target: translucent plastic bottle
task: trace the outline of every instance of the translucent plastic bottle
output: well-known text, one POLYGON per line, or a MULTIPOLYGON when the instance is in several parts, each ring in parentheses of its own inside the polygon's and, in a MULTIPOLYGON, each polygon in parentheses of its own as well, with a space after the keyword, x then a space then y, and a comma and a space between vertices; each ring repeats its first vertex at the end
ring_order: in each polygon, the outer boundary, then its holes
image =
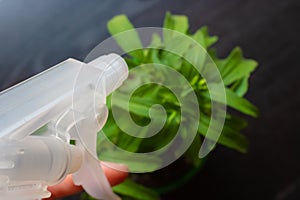
POLYGON ((0 199, 39 199, 51 196, 46 187, 60 183, 68 174, 73 174, 74 183, 81 186, 92 196, 98 199, 118 199, 111 189, 97 158, 96 149, 97 132, 103 127, 107 119, 106 96, 119 87, 128 76, 128 69, 124 60, 116 54, 109 54, 98 58, 87 64, 73 59, 69 59, 19 84, 0 93, 0 199), (75 140, 75 145, 70 145, 70 140, 75 140))

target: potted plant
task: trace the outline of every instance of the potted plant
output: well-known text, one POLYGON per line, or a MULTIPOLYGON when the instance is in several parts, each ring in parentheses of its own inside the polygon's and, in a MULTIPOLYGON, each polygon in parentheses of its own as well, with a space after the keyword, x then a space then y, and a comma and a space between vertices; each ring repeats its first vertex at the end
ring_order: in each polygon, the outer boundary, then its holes
MULTIPOLYGON (((195 112, 200 115, 197 126, 196 133, 188 147, 173 165, 165 165, 164 168, 154 172, 149 171, 145 174, 131 173, 128 180, 112 189, 124 199, 137 199, 146 200, 159 199, 161 194, 177 189, 184 184, 200 170, 204 163, 206 156, 199 157, 199 151, 206 139, 217 142, 217 145, 223 145, 242 153, 246 153, 248 148, 248 142, 246 137, 240 132, 248 125, 245 116, 258 117, 258 109, 244 97, 249 87, 248 81, 250 76, 257 66, 257 61, 243 57, 242 50, 238 47, 234 48, 226 58, 218 58, 214 45, 218 41, 218 36, 210 36, 207 27, 203 26, 194 33, 189 32, 188 17, 181 15, 173 15, 168 12, 165 17, 162 34, 151 34, 152 39, 147 47, 143 47, 138 31, 134 30, 134 26, 125 15, 119 15, 111 19, 108 23, 108 29, 119 45, 127 53, 125 59, 130 69, 134 70, 138 66, 148 65, 148 69, 143 69, 145 74, 154 74, 153 76, 162 81, 175 77, 175 72, 153 71, 153 63, 161 66, 166 65, 180 74, 187 80, 192 91, 188 88, 184 88, 179 80, 177 87, 182 86, 181 95, 192 100, 194 93, 198 104, 190 106, 189 114, 195 112), (199 60, 208 59, 216 67, 224 85, 225 101, 212 91, 207 81, 216 82, 215 77, 210 76, 210 65, 206 63, 207 67, 197 71, 187 57, 199 60), (221 129, 220 135, 214 138, 208 138, 208 130, 214 118, 218 118, 219 111, 215 113, 211 111, 213 107, 218 110, 227 107, 221 129), (190 39, 202 47, 202 51, 206 53, 206 58, 189 43, 190 39), (168 51, 168 47, 174 45, 184 57, 175 52, 168 51), (118 38, 118 34, 131 30, 131 34, 127 34, 126 38, 118 38), (128 51, 133 44, 139 47, 132 51, 128 51), (180 37, 175 37, 171 31, 178 33, 180 37), (179 40, 182 35, 189 40, 179 40)), ((110 151, 105 144, 104 140, 108 140, 120 149, 133 153, 144 153, 162 148, 174 138, 182 120, 183 111, 179 110, 181 103, 176 95, 172 94, 171 88, 150 81, 136 89, 131 95, 129 101, 129 115, 135 123, 141 126, 146 126, 152 121, 148 111, 153 104, 159 104, 164 106, 166 117, 162 129, 150 137, 136 137, 127 134, 127 130, 135 132, 135 126, 128 125, 126 131, 118 126, 112 112, 113 106, 120 110, 127 110, 126 105, 128 99, 123 98, 124 89, 119 92, 113 104, 108 99, 108 104, 110 112, 108 120, 102 131, 103 136, 98 139, 99 160, 118 161, 115 156, 122 162, 122 159, 110 151)), ((147 163, 133 162, 129 163, 134 169, 147 168, 147 163)), ((137 83, 141 79, 134 79, 130 73, 127 88, 137 83)), ((185 137, 191 133, 183 131, 180 141, 185 141, 185 137)), ((151 116, 159 117, 159 114, 155 115, 155 108, 151 116)), ((208 150, 212 150, 216 145, 212 144, 208 150)), ((91 198, 84 194, 81 199, 91 198)), ((187 114, 186 120, 194 117, 187 114)), ((176 155, 176 145, 172 147, 176 155)), ((211 144, 206 141, 206 145, 211 144)))

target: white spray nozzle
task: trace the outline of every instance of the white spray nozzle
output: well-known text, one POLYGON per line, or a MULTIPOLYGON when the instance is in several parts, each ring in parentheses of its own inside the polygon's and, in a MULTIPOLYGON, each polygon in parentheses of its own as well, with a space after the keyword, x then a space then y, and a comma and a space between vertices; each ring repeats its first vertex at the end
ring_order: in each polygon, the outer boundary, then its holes
POLYGON ((68 174, 72 173, 75 184, 81 185, 90 195, 98 199, 119 199, 112 191, 97 158, 96 145, 97 133, 105 124, 107 117, 106 96, 119 87, 128 76, 128 69, 125 61, 119 56, 115 54, 110 54, 98 58, 86 64, 73 59, 69 59, 11 88, 0 93, 0 199, 37 199, 49 197, 50 193, 46 190, 47 186, 56 184, 63 180, 68 174), (74 140, 74 145, 70 145, 70 140, 74 140))

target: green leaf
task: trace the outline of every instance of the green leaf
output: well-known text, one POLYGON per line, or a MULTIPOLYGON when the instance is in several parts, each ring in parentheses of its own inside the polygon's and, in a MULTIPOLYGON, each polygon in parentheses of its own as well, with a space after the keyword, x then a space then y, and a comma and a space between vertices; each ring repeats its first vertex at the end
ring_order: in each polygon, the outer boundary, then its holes
MULTIPOLYGON (((188 69, 186 66, 182 66, 186 68, 183 68, 182 73, 185 74, 185 72, 188 74, 192 72, 192 69, 190 68, 194 68, 198 70, 199 71, 193 71, 196 72, 198 75, 200 71, 201 73, 204 66, 205 61, 207 58, 207 51, 206 53, 205 49, 201 49, 201 47, 195 45, 191 45, 190 48, 185 51, 184 56, 187 60, 191 62, 188 69), (192 64, 194 65, 191 65, 192 64)), ((196 74, 190 74, 190 76, 191 78, 196 76, 196 74)))
POLYGON ((248 89, 248 82, 249 76, 246 76, 237 81, 232 85, 230 89, 236 93, 237 95, 241 97, 245 95, 248 89))
POLYGON ((211 98, 212 95, 214 98, 213 100, 220 103, 225 104, 245 114, 255 117, 257 117, 259 112, 256 106, 254 105, 246 99, 244 98, 239 96, 231 90, 227 88, 225 90, 226 94, 226 98, 223 97, 221 93, 214 89, 215 88, 215 84, 211 84, 210 91, 203 92, 202 95, 203 96, 207 98, 211 98), (226 102, 223 101, 225 100, 226 99, 226 102))
POLYGON ((167 43, 173 38, 176 33, 175 31, 185 34, 188 30, 189 26, 188 19, 186 16, 182 15, 171 15, 171 13, 169 12, 167 12, 164 20, 164 24, 163 26, 166 30, 163 31, 164 42, 167 43), (172 30, 174 31, 171 31, 172 30))
POLYGON ((258 108, 246 99, 239 96, 235 93, 229 89, 226 89, 226 93, 227 105, 228 105, 237 110, 238 110, 243 113, 249 115, 253 117, 257 117, 259 113, 259 112, 258 108))
POLYGON ((179 69, 181 66, 183 62, 182 56, 184 56, 185 52, 189 50, 189 49, 192 44, 192 40, 190 40, 187 36, 176 33, 173 33, 173 38, 169 40, 165 43, 165 47, 161 57, 161 59, 166 61, 166 64, 176 69, 179 69))
POLYGON ((124 51, 125 52, 129 52, 128 54, 132 56, 137 59, 143 59, 143 55, 144 56, 142 51, 143 47, 142 43, 136 30, 134 30, 134 27, 129 20, 126 15, 118 15, 113 18, 108 22, 107 27, 111 35, 113 35, 115 39, 120 46, 124 51), (136 51, 131 51, 133 50, 138 50, 136 51))
POLYGON ((236 46, 236 49, 235 47, 227 58, 216 63, 220 71, 223 81, 225 85, 229 85, 235 81, 240 79, 244 77, 248 77, 254 70, 257 66, 258 65, 256 61, 249 59, 247 59, 243 58, 242 52, 240 48, 236 46))
POLYGON ((174 112, 169 115, 168 116, 167 120, 163 128, 155 135, 148 139, 142 141, 141 148, 142 152, 150 152, 155 151, 162 148, 171 142, 174 138, 178 130, 178 121, 176 120, 180 120, 180 115, 174 111, 174 112))
POLYGON ((207 26, 203 26, 203 27, 196 31, 196 33, 191 37, 194 39, 204 48, 207 49, 218 41, 218 37, 216 36, 209 36, 208 31, 208 30, 207 26))
POLYGON ((155 32, 152 36, 151 44, 150 42, 149 48, 162 48, 161 44, 162 45, 161 37, 156 33, 155 32))
POLYGON ((109 162, 118 163, 122 163, 126 164, 131 171, 141 172, 148 171, 153 171, 157 169, 162 165, 162 161, 157 156, 153 156, 149 155, 145 157, 144 155, 140 154, 132 155, 134 154, 128 154, 127 152, 119 151, 115 151, 112 149, 104 151, 100 151, 99 158, 100 160, 109 162))
POLYGON ((186 155, 192 162, 194 166, 199 166, 201 163, 202 162, 198 155, 202 142, 200 136, 198 135, 196 135, 194 140, 193 142, 185 153, 185 157, 186 155))
POLYGON ((160 60, 159 55, 159 50, 157 49, 150 49, 149 53, 150 53, 151 58, 151 62, 154 63, 162 64, 164 63, 160 60))
POLYGON ((137 200, 159 200, 160 198, 158 194, 155 191, 145 187, 141 185, 136 183, 129 179, 128 179, 121 183, 121 184, 114 187, 113 186, 113 191, 123 196, 131 197, 132 199, 137 200))
MULTIPOLYGON (((231 128, 227 126, 227 122, 225 122, 225 123, 217 143, 221 144, 229 148, 231 148, 243 153, 246 153, 248 148, 248 143, 247 138, 243 135, 241 135, 238 131, 231 128)), ((209 127, 210 122, 210 118, 206 115, 205 114, 201 114, 200 118, 200 122, 198 130, 199 133, 209 139, 214 139, 214 137, 211 137, 213 133, 214 135, 218 134, 217 130, 214 129, 214 127, 209 127), (207 135, 208 128, 211 128, 212 133, 211 135, 207 135)))
POLYGON ((243 118, 239 116, 231 115, 228 113, 227 112, 226 122, 225 120, 226 126, 227 126, 231 128, 232 129, 233 129, 241 131, 242 129, 246 128, 248 124, 246 119, 243 119, 243 118))
POLYGON ((189 24, 187 16, 181 15, 171 15, 171 13, 169 12, 167 12, 165 18, 163 27, 167 29, 169 29, 177 31, 185 34, 186 33, 187 33, 189 26, 189 24))
MULTIPOLYGON (((123 110, 127 110, 130 109, 130 112, 143 117, 149 118, 149 108, 153 105, 157 103, 157 102, 152 99, 148 97, 142 97, 134 96, 130 98, 129 107, 128 109, 126 106, 127 100, 126 96, 120 93, 116 93, 114 99, 114 106, 116 106, 123 109, 123 110)), ((152 108, 152 111, 155 116, 155 113, 160 114, 160 110, 154 109, 156 108, 152 108)))

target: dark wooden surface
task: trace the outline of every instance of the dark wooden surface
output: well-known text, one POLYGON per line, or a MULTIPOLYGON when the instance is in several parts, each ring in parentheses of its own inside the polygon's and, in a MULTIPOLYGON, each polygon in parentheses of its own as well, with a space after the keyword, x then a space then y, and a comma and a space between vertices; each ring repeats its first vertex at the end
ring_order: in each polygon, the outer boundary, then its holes
POLYGON ((252 76, 250 82, 250 89, 247 97, 261 109, 261 116, 257 119, 249 119, 249 127, 244 131, 250 142, 250 149, 248 154, 240 154, 220 146, 211 155, 201 173, 182 189, 164 197, 164 199, 190 199, 190 195, 195 195, 199 199, 250 199, 272 199, 281 200, 300 198, 300 135, 299 127, 300 117, 300 97, 299 86, 300 66, 298 62, 300 54, 299 24, 300 20, 300 2, 296 0, 287 0, 283 1, 273 0, 258 1, 254 0, 183 0, 128 0, 124 1, 108 0, 67 0, 63 1, 55 0, 44 2, 32 0, 1 0, 0 8, 0 89, 4 89, 57 63, 69 57, 83 59, 92 48, 108 36, 105 25, 108 20, 116 14, 123 13, 127 14, 137 27, 152 26, 161 26, 165 12, 170 11, 176 14, 184 14, 189 16, 192 32, 202 25, 208 25, 211 34, 219 35, 220 40, 216 46, 219 56, 226 56, 232 48, 238 45, 242 48, 246 56, 255 59, 259 62, 259 67, 252 76))

